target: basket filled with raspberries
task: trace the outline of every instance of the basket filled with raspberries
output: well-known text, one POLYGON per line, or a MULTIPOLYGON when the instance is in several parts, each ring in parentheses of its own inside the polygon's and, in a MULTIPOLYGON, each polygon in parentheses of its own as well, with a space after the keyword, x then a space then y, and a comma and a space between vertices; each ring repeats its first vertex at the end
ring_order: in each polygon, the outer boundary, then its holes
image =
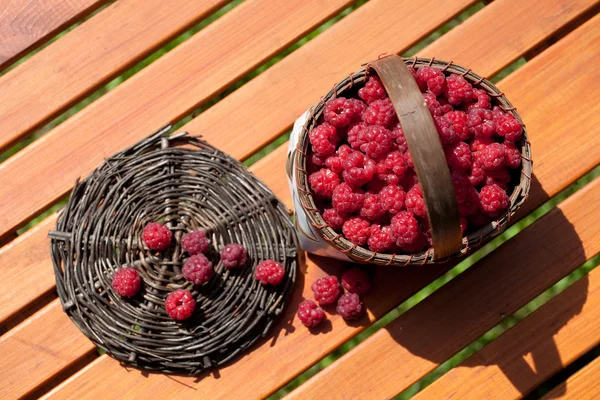
POLYGON ((302 248, 313 253, 358 262, 388 265, 402 265, 440 262, 466 254, 502 231, 511 217, 527 198, 531 181, 532 167, 530 148, 523 122, 507 98, 489 81, 454 63, 422 58, 404 59, 392 54, 372 62, 339 83, 296 121, 290 142, 287 171, 296 211, 296 226, 302 248))
POLYGON ((141 368, 173 373, 193 374, 228 362, 266 334, 282 312, 295 280, 298 258, 296 233, 287 210, 267 187, 238 162, 197 138, 183 134, 167 136, 162 131, 109 158, 87 178, 76 184, 54 230, 50 232, 52 257, 59 297, 68 316, 92 342, 118 360, 141 368))

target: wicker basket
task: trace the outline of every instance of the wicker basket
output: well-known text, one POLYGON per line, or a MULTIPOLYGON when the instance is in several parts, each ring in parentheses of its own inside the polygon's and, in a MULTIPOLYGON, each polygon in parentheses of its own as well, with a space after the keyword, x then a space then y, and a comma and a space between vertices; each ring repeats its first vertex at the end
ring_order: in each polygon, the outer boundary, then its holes
POLYGON ((313 105, 297 123, 290 148, 287 170, 297 210, 296 226, 299 230, 301 245, 308 251, 363 263, 398 266, 444 262, 451 258, 462 256, 486 242, 505 229, 511 217, 527 198, 531 182, 532 162, 525 127, 516 110, 504 95, 492 83, 468 69, 453 63, 424 58, 405 59, 392 55, 375 60, 337 84, 317 104, 313 105), (326 224, 320 213, 308 183, 307 160, 310 145, 308 134, 316 126, 326 101, 363 86, 369 75, 374 73, 378 74, 391 98, 403 127, 423 191, 433 238, 433 246, 425 251, 413 254, 390 254, 376 253, 366 248, 354 244, 326 224), (521 142, 522 163, 519 177, 510 196, 510 207, 504 214, 477 231, 461 238, 458 213, 454 192, 441 144, 420 92, 406 65, 418 68, 427 65, 447 73, 460 74, 476 87, 486 91, 504 111, 512 113, 523 126, 523 138, 521 142), (425 110, 428 119, 412 116, 413 111, 398 113, 404 104, 413 101, 419 103, 420 111, 425 110), (420 153, 428 156, 426 163, 418 159, 420 153), (418 132, 411 132, 411 127, 418 132), (432 141, 431 131, 435 136, 432 141))
POLYGON ((192 374, 227 362, 266 334, 281 313, 295 281, 298 254, 296 234, 287 211, 269 189, 237 161, 200 140, 183 134, 164 136, 167 127, 132 147, 110 157, 86 179, 75 185, 69 201, 59 217, 55 231, 50 232, 52 258, 55 270, 57 290, 65 312, 84 334, 99 347, 118 360, 145 369, 157 369, 164 372, 192 374), (181 269, 186 257, 180 248, 182 233, 199 228, 205 230, 211 242, 210 258, 215 268, 213 279, 203 286, 195 288, 183 278, 181 269), (192 318, 180 323, 169 318, 164 309, 164 300, 169 293, 180 288, 189 289, 198 303, 192 318), (169 250, 157 254, 145 248, 140 237, 145 224, 162 220, 174 234, 173 244, 169 250), (114 271, 123 266, 135 267, 143 280, 142 291, 132 299, 121 298, 112 291, 111 282, 114 271), (283 282, 275 287, 261 285, 254 277, 254 269, 259 260, 273 259, 282 263, 286 272, 283 282), (243 269, 227 270, 219 260, 219 249, 231 242, 242 243, 247 250, 250 262, 243 269))

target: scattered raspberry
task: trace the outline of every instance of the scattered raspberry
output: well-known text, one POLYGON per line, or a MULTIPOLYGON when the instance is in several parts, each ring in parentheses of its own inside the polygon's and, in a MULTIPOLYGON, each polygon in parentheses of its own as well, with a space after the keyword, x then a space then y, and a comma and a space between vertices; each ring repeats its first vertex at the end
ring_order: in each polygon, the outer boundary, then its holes
POLYGON ((472 162, 471 151, 468 144, 464 142, 460 142, 449 146, 445 149, 445 153, 447 161, 449 166, 454 169, 460 171, 466 171, 471 168, 472 162))
POLYGON ((332 171, 326 168, 323 168, 309 176, 309 183, 311 187, 315 194, 321 196, 329 198, 333 195, 334 190, 340 183, 338 175, 332 171))
POLYGON ((379 196, 375 194, 370 193, 366 193, 365 195, 362 209, 360 211, 360 216, 367 219, 371 221, 376 221, 386 213, 386 210, 383 209, 380 203, 379 196))
POLYGON ((470 147, 473 153, 474 152, 480 151, 482 150, 490 144, 495 142, 491 139, 487 138, 475 138, 471 143, 470 147))
POLYGON ((210 243, 204 231, 199 230, 195 230, 188 233, 184 234, 181 240, 181 245, 184 251, 185 251, 190 255, 194 255, 202 253, 206 254, 209 251, 210 243))
POLYGON ((129 268, 125 267, 127 268, 122 268, 116 271, 112 279, 112 287, 116 294, 123 297, 132 297, 136 295, 139 291, 141 286, 141 280, 139 275, 137 271, 133 268, 129 268))
POLYGON ((362 246, 366 244, 370 234, 370 223, 366 220, 362 218, 358 217, 354 217, 349 219, 344 223, 343 228, 343 232, 346 238, 353 243, 357 245, 362 246))
POLYGON ((493 113, 489 110, 478 108, 474 108, 468 111, 468 118, 469 132, 477 138, 491 138, 494 134, 496 130, 495 124, 493 120, 493 113))
POLYGON ((507 194, 500 186, 495 184, 484 186, 481 190, 479 196, 481 208, 484 212, 491 216, 496 216, 498 215, 508 208, 510 200, 507 194))
POLYGON ((343 288, 347 291, 351 293, 355 293, 360 295, 365 294, 369 291, 371 286, 369 278, 367 274, 364 270, 355 267, 348 270, 343 273, 341 279, 341 283, 343 288))
POLYGON ((213 274, 213 266, 206 256, 202 254, 196 254, 198 255, 191 256, 185 263, 182 269, 182 272, 185 279, 195 285, 202 285, 208 282, 212 278, 213 274))
POLYGON ((465 141, 469 140, 471 136, 469 129, 469 121, 468 116, 465 112, 459 111, 452 111, 445 114, 445 117, 452 122, 452 127, 453 131, 457 133, 460 140, 465 141))
POLYGON ((342 183, 336 187, 333 193, 332 202, 334 209, 341 214, 347 214, 358 211, 362 208, 364 200, 364 191, 359 188, 353 188, 346 183, 342 183))
POLYGON ((466 193, 465 200, 458 204, 459 214, 463 216, 467 217, 476 213, 480 210, 480 204, 479 195, 474 187, 470 187, 466 193))
POLYGON ((364 308, 361 302, 358 294, 354 293, 345 293, 339 298, 336 309, 336 312, 340 315, 346 320, 355 320, 360 318, 364 313, 364 308))
POLYGON ((247 261, 247 253, 244 247, 240 244, 232 243, 225 246, 221 251, 221 260, 225 268, 230 269, 243 267, 247 261))
POLYGON ((377 100, 369 104, 369 106, 363 111, 362 116, 363 121, 370 125, 379 125, 385 127, 390 127, 397 122, 397 118, 395 110, 390 99, 386 98, 387 99, 377 100))
POLYGON ((325 318, 325 314, 322 308, 318 306, 314 301, 310 300, 306 300, 300 303, 297 315, 302 324, 307 327, 314 327, 320 324, 325 318))
POLYGON ((445 116, 435 116, 434 119, 435 125, 439 135, 442 145, 447 146, 455 143, 460 140, 460 136, 454 129, 452 121, 445 116))
POLYGON ((496 170, 504 167, 505 163, 505 149, 503 144, 497 143, 491 143, 482 150, 476 154, 477 159, 481 164, 482 168, 487 171, 496 170))
POLYGON ((381 157, 388 153, 391 149, 394 143, 394 141, 389 130, 381 126, 376 125, 374 126, 370 126, 361 131, 359 141, 361 142, 360 149, 368 156, 374 159, 381 157))
POLYGON ((159 251, 166 250, 170 246, 172 239, 172 233, 167 226, 161 223, 156 222, 152 222, 145 226, 142 236, 143 241, 146 246, 151 250, 155 251, 159 251))
POLYGON ((343 225, 346 219, 338 213, 334 208, 329 208, 324 210, 322 216, 325 221, 332 229, 337 230, 342 229, 343 225))
POLYGON ((346 159, 344 163, 344 171, 342 172, 342 176, 345 182, 356 187, 362 186, 372 179, 376 172, 376 162, 358 151, 353 151, 346 159))
POLYGON ((185 320, 191 317, 196 306, 196 302, 189 290, 178 289, 168 295, 165 301, 165 308, 168 315, 173 319, 179 321, 185 320))
POLYGON ((362 99, 369 104, 377 100, 383 99, 387 97, 386 91, 379 77, 375 76, 370 76, 364 87, 358 90, 358 96, 362 99))
POLYGON ((403 154, 398 151, 389 152, 386 157, 378 162, 377 169, 378 178, 389 184, 398 184, 399 179, 403 177, 408 168, 403 154))
POLYGON ((347 132, 347 138, 348 144, 353 148, 351 149, 359 150, 361 145, 364 144, 365 135, 362 134, 363 131, 367 129, 368 125, 363 122, 357 122, 350 125, 347 132))
POLYGON ((327 156, 335 153, 336 147, 339 140, 336 128, 332 125, 328 123, 322 123, 316 127, 310 132, 309 137, 313 152, 318 156, 327 156))
POLYGON ((443 92, 446 85, 446 78, 444 74, 439 70, 433 67, 427 66, 423 66, 416 71, 416 80, 418 85, 422 92, 428 91, 437 96, 443 92))
POLYGON ((400 186, 394 185, 389 185, 382 188, 379 194, 380 203, 383 209, 387 211, 392 215, 394 215, 401 211, 404 207, 406 195, 400 186))
POLYGON ((395 241, 391 238, 390 233, 390 226, 383 226, 376 224, 371 225, 371 230, 369 238, 367 242, 368 246, 372 251, 377 252, 385 252, 392 251, 395 246, 395 241))
POLYGON ((509 113, 502 112, 500 108, 496 106, 494 109, 494 121, 496 125, 497 133, 501 136, 506 137, 504 139, 512 142, 516 142, 520 140, 522 135, 522 126, 513 114, 509 113))
POLYGON ((274 286, 280 284, 283 279, 285 274, 285 270, 281 264, 273 260, 266 260, 260 262, 257 266, 255 272, 255 278, 263 285, 270 284, 274 286))
POLYGON ((455 74, 451 74, 446 80, 446 86, 444 90, 444 94, 449 103, 452 104, 457 105, 471 100, 473 96, 473 87, 463 76, 455 74))
POLYGON ((425 240, 418 222, 414 215, 407 211, 401 211, 392 218, 390 229, 390 234, 392 238, 401 249, 409 253, 413 253, 422 250, 425 245, 425 240))
POLYGON ((405 202, 406 209, 417 217, 426 218, 427 214, 423 197, 422 191, 420 185, 415 185, 407 192, 405 202))
POLYGON ((325 105, 323 113, 324 120, 334 126, 339 128, 347 126, 352 122, 358 118, 356 111, 357 111, 356 104, 352 101, 343 97, 340 97, 329 100, 325 105))
POLYGON ((451 180, 452 180, 455 192, 455 196, 457 200, 457 203, 461 203, 465 202, 468 194, 467 192, 473 189, 471 184, 466 175, 462 172, 456 171, 451 171, 451 180))
POLYGON ((469 112, 472 108, 491 109, 491 101, 490 97, 485 90, 481 89, 473 88, 473 95, 472 99, 474 102, 467 104, 466 109, 469 112))
POLYGON ((311 286, 312 292, 313 290, 315 300, 321 305, 326 305, 335 303, 341 293, 340 286, 338 279, 334 276, 326 276, 315 281, 311 286))
POLYGON ((505 152, 505 163, 508 168, 513 168, 513 169, 521 167, 521 152, 513 142, 506 141, 504 142, 505 152))

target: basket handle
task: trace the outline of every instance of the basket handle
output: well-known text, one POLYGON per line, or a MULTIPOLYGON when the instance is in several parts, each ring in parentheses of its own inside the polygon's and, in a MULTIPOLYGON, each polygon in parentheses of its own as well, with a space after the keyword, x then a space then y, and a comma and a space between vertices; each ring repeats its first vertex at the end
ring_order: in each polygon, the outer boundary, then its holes
POLYGON ((439 259, 450 256, 459 252, 462 246, 462 236, 460 226, 460 219, 453 185, 444 153, 434 121, 427 107, 421 92, 411 73, 401 57, 395 54, 383 57, 369 64, 367 68, 371 68, 376 71, 384 86, 392 102, 405 135, 421 187, 431 229, 434 252, 433 259, 439 259))

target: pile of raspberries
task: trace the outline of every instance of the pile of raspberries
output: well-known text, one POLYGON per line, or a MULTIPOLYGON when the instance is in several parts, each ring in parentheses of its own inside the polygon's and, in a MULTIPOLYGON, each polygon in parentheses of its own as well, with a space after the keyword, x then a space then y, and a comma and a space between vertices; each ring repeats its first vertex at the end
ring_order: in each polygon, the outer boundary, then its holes
MULTIPOLYGON (((202 230, 194 230, 183 235, 180 242, 182 250, 189 255, 184 264, 181 272, 186 281, 195 286, 206 285, 212 278, 214 273, 213 264, 206 256, 210 249, 210 241, 202 230)), ((165 300, 165 310, 172 319, 179 321, 185 320, 191 317, 196 307, 196 301, 189 290, 179 289, 170 293, 165 300)), ((125 267, 117 270, 112 279, 112 288, 117 295, 128 298, 136 296, 141 288, 141 279, 137 270, 132 267, 125 267)), ((171 230, 164 224, 157 222, 152 222, 145 226, 142 237, 145 246, 152 251, 163 251, 170 248, 173 238, 171 230)), ((285 269, 280 263, 273 260, 264 260, 257 264, 254 273, 255 279, 263 285, 271 285, 275 286, 281 283, 285 274, 285 269)), ((232 243, 224 246, 220 252, 220 260, 224 267, 229 270, 242 268, 247 265, 248 259, 246 249, 240 244, 232 243)))
MULTIPOLYGON (((326 103, 318 125, 309 133, 310 147, 308 158, 309 183, 323 218, 331 228, 341 233, 352 243, 383 253, 416 253, 431 245, 431 237, 424 200, 404 134, 392 104, 379 78, 372 74, 365 85, 353 95, 331 99, 326 103)), ((460 215, 463 235, 481 227, 503 214, 509 206, 509 193, 518 179, 521 157, 522 126, 513 114, 503 111, 485 91, 471 85, 462 75, 452 74, 446 75, 435 67, 423 66, 417 70, 410 68, 433 118, 443 147, 453 182, 460 215)))

